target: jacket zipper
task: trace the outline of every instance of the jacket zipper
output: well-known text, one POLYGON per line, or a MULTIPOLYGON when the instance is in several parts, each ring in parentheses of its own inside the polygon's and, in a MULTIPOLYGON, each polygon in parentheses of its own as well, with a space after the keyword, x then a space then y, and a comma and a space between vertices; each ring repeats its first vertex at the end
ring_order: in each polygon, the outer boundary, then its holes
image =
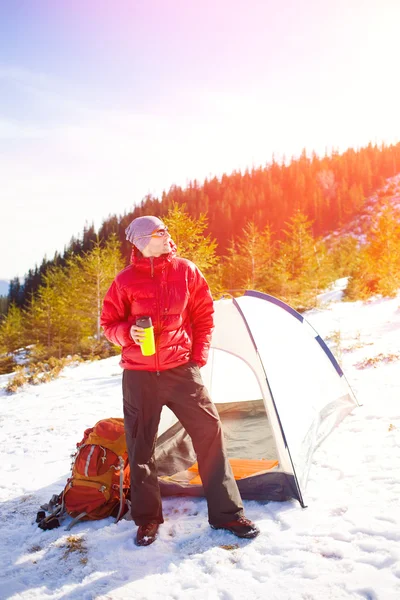
MULTIPOLYGON (((160 328, 160 321, 159 308, 159 304, 158 287, 157 290, 156 300, 157 304, 157 332, 160 328)), ((156 354, 155 352, 156 364, 157 376, 161 375, 160 374, 159 369, 159 365, 157 348, 156 346, 156 354)), ((158 339, 157 342, 158 344, 158 339)))
MULTIPOLYGON (((159 314, 159 306, 158 289, 156 285, 156 293, 157 313, 157 329, 158 331, 159 321, 160 321, 159 314)), ((156 367, 156 373, 158 377, 160 375, 158 359, 157 351, 157 347, 156 349, 155 357, 156 367)), ((151 277, 154 278, 154 268, 153 257, 150 257, 151 271, 151 277)))

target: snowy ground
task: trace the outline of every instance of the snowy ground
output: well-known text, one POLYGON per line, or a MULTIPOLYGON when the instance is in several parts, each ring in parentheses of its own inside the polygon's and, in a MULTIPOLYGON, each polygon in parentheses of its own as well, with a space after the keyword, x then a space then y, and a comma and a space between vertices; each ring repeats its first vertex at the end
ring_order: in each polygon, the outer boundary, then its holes
MULTIPOLYGON (((84 429, 104 417, 121 416, 120 369, 115 358, 66 369, 60 379, 40 386, 30 387, 11 397, 0 391, 1 464, 0 493, 1 562, 0 599, 7 599, 148 599, 249 600, 253 599, 284 600, 392 600, 400 598, 400 407, 399 402, 400 360, 395 358, 400 352, 400 296, 393 300, 374 300, 367 303, 340 303, 340 292, 324 298, 336 301, 305 316, 324 338, 329 339, 362 406, 349 415, 315 453, 307 490, 308 509, 302 509, 297 502, 273 503, 245 502, 246 514, 258 523, 262 534, 253 541, 239 540, 227 532, 211 530, 207 523, 206 502, 202 499, 169 499, 164 502, 166 520, 158 539, 151 547, 139 548, 134 545, 135 525, 126 519, 114 525, 110 519, 89 524, 81 522, 68 534, 63 528, 42 532, 34 522, 39 505, 61 490, 69 473, 71 454, 84 429)), ((4 384, 9 376, 0 376, 0 386, 4 384)))

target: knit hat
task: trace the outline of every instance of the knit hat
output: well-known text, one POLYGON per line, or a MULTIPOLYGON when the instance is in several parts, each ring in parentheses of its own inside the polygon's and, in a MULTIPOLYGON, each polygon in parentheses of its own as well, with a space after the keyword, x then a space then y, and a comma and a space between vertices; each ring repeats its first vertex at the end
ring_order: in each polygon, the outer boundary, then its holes
POLYGON ((142 216, 144 217, 139 217, 133 220, 125 230, 127 240, 133 244, 142 252, 149 242, 151 238, 150 235, 157 229, 166 227, 161 220, 154 216, 142 216))

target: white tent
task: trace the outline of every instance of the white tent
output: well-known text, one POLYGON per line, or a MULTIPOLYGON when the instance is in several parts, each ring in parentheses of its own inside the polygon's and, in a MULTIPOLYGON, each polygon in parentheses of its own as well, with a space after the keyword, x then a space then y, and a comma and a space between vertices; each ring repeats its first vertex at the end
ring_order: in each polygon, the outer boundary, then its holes
MULTIPOLYGON (((253 459, 259 470, 237 480, 243 498, 276 499, 297 498, 304 507, 304 494, 313 452, 318 445, 347 414, 358 404, 339 365, 324 342, 303 316, 281 301, 271 296, 248 290, 242 297, 224 299, 215 302, 215 325, 208 364, 202 370, 202 377, 219 411, 227 439, 233 441, 231 455, 243 459, 253 459), (275 461, 264 468, 262 460, 275 461)), ((184 494, 202 495, 201 481, 195 486, 179 474, 171 473, 161 465, 159 469, 161 490, 165 495, 184 494)), ((157 449, 169 447, 171 441, 181 430, 176 418, 167 408, 163 411, 157 449)), ((188 462, 183 464, 183 470, 193 459, 193 452, 188 450, 188 462)))

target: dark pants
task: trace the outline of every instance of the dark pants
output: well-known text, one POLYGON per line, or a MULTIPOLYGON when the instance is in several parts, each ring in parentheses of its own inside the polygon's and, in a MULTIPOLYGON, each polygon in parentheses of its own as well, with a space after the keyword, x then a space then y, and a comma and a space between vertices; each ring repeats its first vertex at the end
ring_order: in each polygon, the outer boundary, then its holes
POLYGON ((193 362, 160 372, 123 370, 123 383, 124 421, 131 473, 131 506, 132 518, 138 526, 151 522, 163 523, 161 499, 154 456, 155 445, 162 406, 167 405, 175 414, 190 436, 197 456, 199 469, 208 506, 209 522, 214 525, 220 525, 240 517, 243 513, 242 501, 226 454, 221 423, 216 409, 210 398, 202 380, 199 368, 193 362))

